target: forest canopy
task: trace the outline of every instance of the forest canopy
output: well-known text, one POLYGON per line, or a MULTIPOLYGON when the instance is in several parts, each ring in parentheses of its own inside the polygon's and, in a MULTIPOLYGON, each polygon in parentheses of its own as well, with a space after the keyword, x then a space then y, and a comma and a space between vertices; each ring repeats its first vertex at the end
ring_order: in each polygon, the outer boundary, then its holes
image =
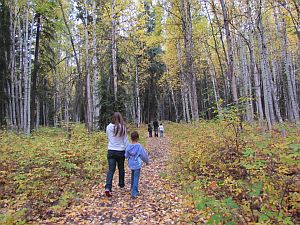
POLYGON ((88 131, 98 130, 104 127, 110 118, 111 112, 120 110, 125 116, 127 121, 138 124, 150 122, 154 119, 188 122, 201 119, 212 119, 222 115, 227 110, 236 110, 242 120, 249 122, 258 121, 262 128, 271 130, 276 122, 290 121, 299 125, 300 79, 299 75, 300 47, 300 22, 299 2, 295 0, 262 0, 258 1, 248 0, 227 1, 223 0, 89 0, 50 0, 0 0, 0 31, 0 124, 10 129, 27 134, 40 126, 56 126, 71 122, 85 122, 88 131))

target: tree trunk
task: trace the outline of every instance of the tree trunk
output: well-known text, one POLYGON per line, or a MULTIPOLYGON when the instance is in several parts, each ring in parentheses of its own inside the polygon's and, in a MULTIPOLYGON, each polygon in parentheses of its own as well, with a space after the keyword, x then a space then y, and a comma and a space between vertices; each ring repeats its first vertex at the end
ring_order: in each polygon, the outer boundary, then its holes
POLYGON ((136 62, 135 69, 136 67, 135 73, 136 77, 135 78, 136 97, 137 108, 136 113, 136 126, 139 127, 141 122, 141 105, 140 101, 139 84, 138 67, 138 57, 136 57, 136 62))
POLYGON ((99 84, 98 66, 97 49, 97 43, 96 28, 97 30, 96 23, 97 22, 96 19, 97 19, 96 14, 96 0, 93 0, 93 39, 92 43, 93 49, 93 70, 94 68, 92 87, 92 92, 93 112, 93 126, 95 130, 99 130, 100 129, 99 125, 100 107, 100 101, 99 88, 97 87, 101 86, 99 84))
POLYGON ((63 18, 65 25, 67 29, 68 35, 69 36, 73 51, 76 64, 77 67, 78 77, 76 81, 76 90, 74 104, 74 108, 73 112, 74 116, 74 119, 77 123, 80 119, 80 109, 82 101, 82 91, 83 93, 82 86, 82 81, 81 79, 82 73, 80 64, 74 42, 73 37, 64 12, 63 7, 61 0, 59 0, 58 3, 59 3, 63 18))
POLYGON ((236 81, 236 77, 233 72, 233 48, 232 43, 231 34, 229 26, 229 21, 226 4, 224 0, 220 0, 223 15, 225 31, 227 46, 228 64, 228 76, 231 80, 231 88, 233 100, 233 102, 237 104, 238 102, 237 86, 236 81))
POLYGON ((187 78, 184 74, 184 71, 182 63, 181 47, 178 41, 176 45, 178 64, 179 62, 180 68, 180 77, 182 93, 182 99, 183 115, 185 122, 190 122, 190 115, 188 101, 188 85, 187 78))
POLYGON ((29 60, 28 53, 28 35, 29 37, 28 31, 28 27, 29 21, 28 23, 29 11, 29 6, 27 1, 26 13, 25 22, 25 32, 24 45, 25 49, 24 56, 23 62, 24 60, 24 133, 27 135, 31 134, 30 133, 30 120, 31 122, 30 115, 31 115, 30 110, 31 109, 30 105, 30 101, 31 75, 29 74, 28 63, 28 58, 29 60))
POLYGON ((284 16, 281 17, 281 21, 279 24, 279 20, 277 14, 280 14, 280 11, 274 7, 274 13, 273 13, 277 29, 277 32, 281 42, 282 58, 283 62, 284 60, 284 65, 285 73, 287 80, 288 96, 290 100, 291 103, 292 113, 294 116, 295 121, 297 125, 300 125, 299 110, 299 109, 296 96, 296 91, 295 82, 292 75, 291 74, 291 70, 292 66, 290 62, 291 62, 287 48, 288 44, 288 41, 286 29, 286 25, 285 21, 284 16))
POLYGON ((273 105, 269 103, 273 101, 272 100, 269 83, 269 79, 267 67, 268 60, 266 57, 265 50, 264 50, 266 47, 263 40, 264 36, 262 28, 262 23, 260 20, 258 25, 259 31, 259 33, 257 33, 258 47, 259 45, 260 55, 260 62, 262 73, 263 90, 264 98, 265 115, 267 120, 268 128, 270 130, 272 130, 273 121, 271 116, 273 108, 272 110, 273 105))
POLYGON ((112 0, 111 7, 112 26, 111 40, 112 60, 112 65, 113 79, 113 83, 114 97, 116 103, 117 101, 117 94, 118 84, 117 65, 117 58, 116 39, 116 23, 115 4, 115 0, 112 0))
POLYGON ((254 42, 254 37, 253 33, 255 32, 254 27, 253 28, 254 24, 252 17, 251 18, 252 12, 252 7, 251 9, 249 0, 247 0, 248 12, 247 14, 249 19, 251 20, 251 23, 253 31, 249 34, 249 55, 251 66, 250 65, 251 71, 252 75, 253 73, 254 81, 255 99, 256 103, 258 118, 260 125, 261 129, 264 130, 264 114, 262 102, 261 86, 259 77, 258 68, 256 61, 255 51, 254 42))
MULTIPOLYGON (((9 9, 9 13, 10 23, 9 27, 10 39, 10 53, 9 66, 8 71, 10 71, 11 89, 10 88, 11 96, 11 103, 10 101, 11 107, 12 117, 12 121, 11 121, 14 127, 17 128, 18 124, 17 123, 16 102, 16 90, 15 67, 15 46, 16 26, 16 20, 13 21, 13 2, 14 1, 10 0, 9 9)), ((15 6, 14 6, 15 8, 17 7, 15 6)))
POLYGON ((193 50, 194 52, 193 35, 192 22, 190 4, 190 0, 184 1, 186 0, 180 0, 180 11, 182 19, 182 25, 184 37, 185 55, 186 64, 185 69, 185 73, 188 78, 190 91, 189 91, 191 107, 192 117, 193 120, 199 120, 198 103, 197 97, 196 82, 196 77, 194 69, 194 61, 193 50))
POLYGON ((34 69, 32 79, 32 87, 31 106, 31 128, 34 129, 35 127, 34 120, 35 122, 35 117, 37 116, 36 107, 36 95, 37 85, 37 81, 39 66, 39 44, 40 36, 41 18, 41 14, 37 13, 35 16, 37 22, 36 25, 37 29, 36 36, 35 50, 34 57, 34 69))
POLYGON ((87 4, 85 0, 84 2, 85 12, 84 20, 85 26, 84 25, 85 38, 85 49, 86 53, 85 60, 86 80, 86 101, 87 99, 86 114, 87 118, 86 119, 86 123, 88 131, 89 132, 91 132, 93 129, 93 118, 92 101, 91 88, 91 84, 90 71, 89 73, 90 68, 89 49, 89 44, 88 25, 88 19, 87 4))

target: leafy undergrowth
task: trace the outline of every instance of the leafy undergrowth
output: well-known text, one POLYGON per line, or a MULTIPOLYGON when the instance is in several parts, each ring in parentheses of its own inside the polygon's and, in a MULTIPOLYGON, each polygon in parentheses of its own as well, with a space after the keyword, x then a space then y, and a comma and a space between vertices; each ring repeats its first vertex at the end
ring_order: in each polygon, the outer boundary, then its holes
POLYGON ((17 135, 4 131, 0 131, 0 224, 21 224, 32 221, 37 221, 60 215, 70 203, 76 201, 94 185, 100 181, 107 166, 106 153, 106 140, 105 133, 101 132, 88 134, 83 126, 76 126, 71 133, 67 133, 61 129, 57 128, 42 128, 28 137, 17 135))
POLYGON ((174 152, 173 169, 178 180, 192 198, 194 205, 206 219, 208 224, 299 224, 299 200, 300 172, 299 159, 300 141, 299 128, 286 126, 287 136, 283 138, 279 129, 275 129, 272 133, 262 134, 259 129, 244 125, 242 133, 238 123, 230 123, 222 121, 202 122, 192 124, 170 124, 168 129, 172 131, 172 148, 174 152))

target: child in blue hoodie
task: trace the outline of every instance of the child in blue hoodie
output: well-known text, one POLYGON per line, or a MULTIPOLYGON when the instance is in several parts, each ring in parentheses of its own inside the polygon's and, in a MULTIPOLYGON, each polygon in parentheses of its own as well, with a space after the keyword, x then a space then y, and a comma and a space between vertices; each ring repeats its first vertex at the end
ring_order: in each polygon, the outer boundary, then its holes
POLYGON ((144 148, 143 148, 141 144, 138 143, 139 136, 138 132, 135 131, 131 133, 131 138, 132 144, 128 145, 125 151, 125 157, 128 158, 128 166, 131 170, 132 171, 131 180, 131 194, 132 198, 136 198, 138 194, 138 187, 140 174, 140 170, 142 166, 142 161, 144 161, 148 165, 149 161, 148 155, 144 148))

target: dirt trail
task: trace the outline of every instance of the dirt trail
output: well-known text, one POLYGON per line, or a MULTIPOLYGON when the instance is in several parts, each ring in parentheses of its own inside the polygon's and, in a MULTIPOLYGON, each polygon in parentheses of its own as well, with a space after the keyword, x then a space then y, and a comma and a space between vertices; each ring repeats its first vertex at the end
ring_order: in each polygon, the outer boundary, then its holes
POLYGON ((198 217, 194 215, 192 210, 188 208, 186 203, 179 191, 179 187, 167 178, 168 170, 167 164, 169 159, 168 138, 148 138, 146 148, 149 153, 150 160, 150 164, 142 167, 139 188, 140 194, 137 199, 131 199, 130 190, 130 171, 126 169, 125 189, 121 189, 117 187, 118 171, 114 174, 113 189, 113 197, 107 198, 104 194, 104 189, 96 186, 86 198, 81 200, 79 204, 66 211, 66 216, 61 220, 54 223, 59 224, 201 224, 198 222, 190 222, 198 217))

